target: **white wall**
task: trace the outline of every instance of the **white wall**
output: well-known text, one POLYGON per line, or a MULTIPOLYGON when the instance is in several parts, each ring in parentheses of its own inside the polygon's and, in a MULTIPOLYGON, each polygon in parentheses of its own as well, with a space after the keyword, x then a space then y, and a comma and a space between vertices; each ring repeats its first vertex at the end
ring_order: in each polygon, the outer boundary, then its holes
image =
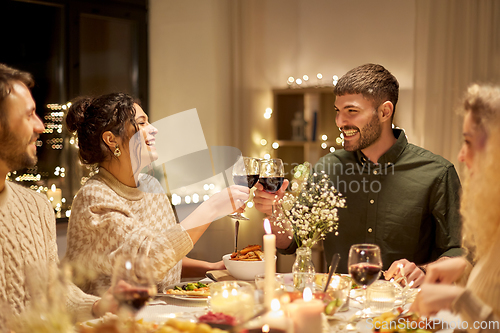
MULTIPOLYGON (((380 63, 390 70, 399 80, 401 87, 400 101, 395 122, 407 130, 411 140, 411 118, 413 101, 415 1, 381 0, 150 0, 150 117, 154 120, 195 107, 198 111, 208 145, 234 145, 246 154, 258 156, 264 152, 257 142, 262 137, 273 139, 272 121, 262 118, 266 107, 272 107, 271 89, 285 87, 288 76, 316 75, 320 71, 328 83, 334 74, 340 76, 353 67, 369 62, 380 63)), ((193 257, 215 260, 232 250, 232 222, 226 219, 213 224, 191 252, 193 257), (214 242, 217 242, 217 249, 212 252, 214 242)), ((240 245, 262 241, 261 215, 254 210, 247 210, 252 221, 242 223, 240 245)))

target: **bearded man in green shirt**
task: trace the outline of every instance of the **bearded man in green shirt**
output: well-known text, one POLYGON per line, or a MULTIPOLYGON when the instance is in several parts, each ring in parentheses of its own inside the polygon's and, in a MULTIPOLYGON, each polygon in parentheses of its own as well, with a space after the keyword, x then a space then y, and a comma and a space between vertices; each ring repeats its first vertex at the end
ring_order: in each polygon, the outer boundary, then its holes
MULTIPOLYGON (((328 263, 335 252, 340 253, 339 271, 346 272, 349 249, 352 244, 363 243, 378 244, 381 250, 386 280, 400 273, 398 265, 402 263, 408 282, 414 281, 414 288, 423 282, 426 264, 440 259, 461 255, 459 202, 460 182, 453 164, 443 158, 415 145, 408 143, 404 131, 391 127, 398 98, 399 84, 396 78, 381 65, 367 64, 353 69, 340 78, 335 88, 336 123, 344 135, 344 150, 338 150, 323 157, 315 166, 315 171, 325 171, 335 186, 347 199, 347 208, 339 210, 339 222, 338 236, 329 233, 324 241, 325 254, 328 263)), ((273 200, 282 196, 288 185, 287 180, 276 194, 265 193, 259 183, 254 200, 256 208, 262 212, 270 214, 273 200)), ((282 253, 294 254, 297 244, 291 238, 291 232, 277 233, 278 227, 273 226, 277 239, 277 248, 282 253)))

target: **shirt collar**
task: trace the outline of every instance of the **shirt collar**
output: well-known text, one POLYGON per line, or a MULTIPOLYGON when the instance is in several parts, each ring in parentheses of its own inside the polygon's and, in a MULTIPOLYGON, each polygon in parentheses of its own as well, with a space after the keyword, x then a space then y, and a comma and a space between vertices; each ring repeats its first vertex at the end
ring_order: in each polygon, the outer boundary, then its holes
MULTIPOLYGON (((384 165, 386 164, 390 165, 395 163, 399 157, 403 152, 408 143, 405 133, 402 129, 393 129, 393 134, 397 140, 395 144, 389 148, 390 149, 379 158, 378 163, 384 165)), ((355 153, 357 158, 359 162, 363 164, 367 162, 368 158, 363 154, 361 150, 357 150, 355 153)))

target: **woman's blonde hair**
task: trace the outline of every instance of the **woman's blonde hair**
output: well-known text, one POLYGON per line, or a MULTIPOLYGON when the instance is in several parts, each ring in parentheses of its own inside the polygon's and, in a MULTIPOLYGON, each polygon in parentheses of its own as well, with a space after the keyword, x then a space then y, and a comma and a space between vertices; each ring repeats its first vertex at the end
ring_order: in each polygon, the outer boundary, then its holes
POLYGON ((475 153, 473 164, 473 172, 466 175, 461 202, 461 213, 463 217, 463 239, 465 247, 473 252, 475 261, 484 256, 490 249, 495 242, 499 241, 500 223, 500 96, 500 86, 474 84, 468 88, 463 105, 464 114, 470 113, 473 121, 479 131, 483 131, 488 136, 484 150, 475 153))

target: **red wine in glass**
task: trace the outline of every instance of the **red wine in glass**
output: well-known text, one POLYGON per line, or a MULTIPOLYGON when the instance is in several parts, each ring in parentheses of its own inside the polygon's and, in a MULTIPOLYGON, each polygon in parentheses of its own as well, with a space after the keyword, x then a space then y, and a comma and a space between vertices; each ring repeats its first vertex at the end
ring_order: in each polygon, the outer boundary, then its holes
POLYGON ((259 182, 263 187, 266 192, 273 193, 277 192, 281 187, 283 183, 284 179, 284 177, 259 177, 259 182))
MULTIPOLYGON (((260 174, 259 183, 262 184, 264 191, 271 193, 276 193, 281 187, 283 183, 284 179, 284 168, 283 163, 281 159, 266 159, 260 161, 260 174)), ((272 211, 271 218, 275 218, 275 211, 274 207, 275 203, 273 200, 272 207, 272 211)))
POLYGON ((349 270, 352 278, 358 285, 362 286, 366 285, 366 286, 370 285, 376 281, 379 277, 381 269, 381 266, 367 263, 357 263, 359 264, 354 264, 350 266, 349 270))
MULTIPOLYGON (((259 178, 259 159, 256 158, 240 156, 239 158, 233 166, 232 174, 234 183, 237 185, 244 186, 251 188, 256 184, 259 178)), ((236 220, 249 220, 238 212, 228 215, 228 216, 236 220)))
POLYGON ((146 304, 152 296, 150 291, 147 289, 132 289, 134 290, 129 290, 122 293, 117 299, 121 304, 130 307, 133 312, 136 312, 146 305, 146 304))
POLYGON ((366 299, 366 288, 377 280, 381 272, 382 264, 380 249, 377 245, 371 244, 355 244, 350 247, 348 262, 349 272, 353 280, 363 288, 365 301, 363 303, 363 310, 355 314, 362 318, 368 318, 369 316, 366 299))
POLYGON ((147 304, 148 300, 156 294, 157 288, 153 278, 151 259, 145 255, 140 254, 136 256, 119 255, 116 259, 113 269, 112 284, 113 295, 121 305, 120 312, 124 311, 128 315, 134 316, 138 311, 147 304))
POLYGON ((233 180, 236 185, 245 186, 249 188, 251 188, 257 183, 259 179, 259 174, 254 174, 256 175, 233 175, 233 180))

